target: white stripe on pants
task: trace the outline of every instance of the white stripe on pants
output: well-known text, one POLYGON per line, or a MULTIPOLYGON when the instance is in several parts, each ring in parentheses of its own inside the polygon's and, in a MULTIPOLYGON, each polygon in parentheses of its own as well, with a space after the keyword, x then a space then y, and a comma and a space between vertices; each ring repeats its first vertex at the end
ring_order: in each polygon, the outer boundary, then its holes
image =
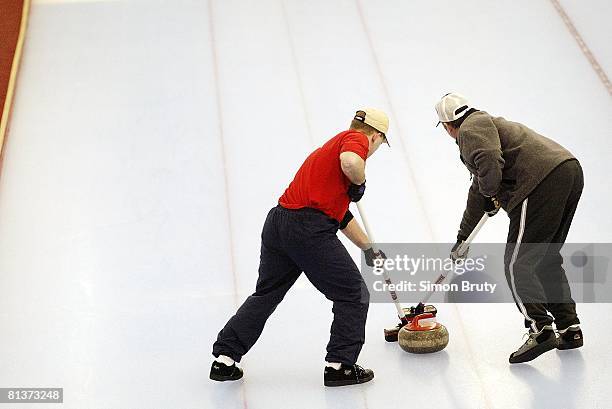
POLYGON ((516 289, 514 273, 514 265, 519 252, 519 248, 522 241, 523 234, 525 229, 528 200, 526 197, 522 204, 520 224, 518 236, 509 266, 511 289, 516 302, 520 310, 527 320, 531 322, 531 328, 534 332, 538 332, 536 321, 528 315, 525 307, 516 289))

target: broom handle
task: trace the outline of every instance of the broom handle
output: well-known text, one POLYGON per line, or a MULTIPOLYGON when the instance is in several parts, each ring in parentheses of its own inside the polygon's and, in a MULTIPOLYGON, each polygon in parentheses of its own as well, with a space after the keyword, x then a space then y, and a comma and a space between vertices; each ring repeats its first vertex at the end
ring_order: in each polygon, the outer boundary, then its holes
POLYGON ((488 214, 484 213, 482 217, 476 226, 468 237, 464 242, 460 244, 459 249, 460 250, 464 250, 469 246, 483 226, 489 218, 488 214))
MULTIPOLYGON (((357 202, 357 207, 370 243, 374 252, 378 252, 379 248, 376 246, 374 237, 370 226, 362 206, 360 202, 357 202)), ((399 317, 402 322, 406 319, 405 313, 401 305, 398 300, 396 292, 391 289, 389 292, 396 308, 399 317)), ((391 285, 392 282, 386 270, 383 269, 383 278, 387 285, 391 285)))
MULTIPOLYGON (((458 254, 466 250, 489 218, 488 214, 484 212, 484 214, 476 226, 466 240, 462 243, 460 245, 458 249, 458 254)), ((433 284, 440 284, 446 279, 448 272, 443 272, 433 284)), ((425 304, 429 299, 435 291, 431 290, 422 298, 421 304, 425 304)))

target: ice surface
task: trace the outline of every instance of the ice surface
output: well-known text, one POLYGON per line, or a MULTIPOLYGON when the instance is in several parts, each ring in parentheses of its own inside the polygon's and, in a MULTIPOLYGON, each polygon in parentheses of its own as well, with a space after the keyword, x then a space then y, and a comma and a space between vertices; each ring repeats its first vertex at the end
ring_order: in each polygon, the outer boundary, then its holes
MULTIPOLYGON (((612 121, 610 96, 549 2, 464 0, 460 2, 368 1, 160 1, 34 2, 0 185, 0 386, 64 387, 65 408, 386 408, 402 406, 448 408, 611 408, 607 391, 610 329, 605 319, 612 311, 611 305, 579 305, 587 344, 581 351, 551 352, 528 365, 509 367, 506 357, 520 342, 523 329, 520 315, 513 305, 439 305, 439 319, 450 331, 450 343, 443 352, 427 356, 410 355, 383 341, 382 328, 395 322, 392 305, 372 305, 361 362, 377 371, 374 383, 331 390, 322 387, 322 366, 331 318, 331 304, 302 278, 270 319, 261 339, 243 361, 245 380, 228 385, 209 382, 210 349, 218 331, 256 282, 260 231, 266 215, 309 151, 346 127, 357 107, 376 106, 391 112, 390 149, 383 147, 368 163, 368 192, 363 202, 379 242, 449 242, 454 238, 470 180, 451 141, 436 124, 433 103, 450 89, 467 94, 478 108, 522 122, 568 146, 581 160, 585 171, 585 192, 568 240, 576 242, 611 242, 612 220, 608 212, 612 121)), ((608 2, 563 0, 563 4, 604 68, 610 68, 610 27, 603 18, 608 2)), ((508 219, 501 214, 485 227, 479 241, 503 241, 508 219)))

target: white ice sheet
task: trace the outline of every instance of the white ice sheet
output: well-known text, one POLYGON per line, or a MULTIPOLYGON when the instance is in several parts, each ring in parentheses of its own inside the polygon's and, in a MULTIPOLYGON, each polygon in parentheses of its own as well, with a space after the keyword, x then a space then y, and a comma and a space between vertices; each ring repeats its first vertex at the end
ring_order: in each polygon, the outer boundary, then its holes
MULTIPOLYGON (((509 367, 506 356, 521 342, 521 317, 513 305, 440 305, 439 320, 448 327, 452 340, 443 352, 427 356, 409 355, 382 340, 382 328, 394 322, 392 305, 372 304, 361 362, 377 371, 374 383, 331 390, 322 387, 322 366, 331 318, 331 304, 305 280, 299 280, 269 321, 261 339, 243 361, 245 380, 228 385, 208 381, 211 346, 219 329, 253 288, 257 275, 260 230, 264 220, 308 152, 347 126, 356 108, 373 105, 391 112, 390 149, 384 146, 367 162, 368 189, 364 204, 379 241, 448 242, 454 238, 470 181, 451 139, 435 126, 434 102, 450 89, 467 94, 478 108, 525 123, 568 146, 582 161, 586 178, 585 191, 568 240, 576 242, 611 242, 612 222, 608 212, 611 103, 607 93, 549 2, 480 0, 424 2, 389 0, 292 1, 182 1, 34 2, 11 128, 5 148, 0 194, 0 386, 63 386, 66 408, 385 408, 402 406, 448 408, 600 408, 612 406, 607 390, 610 328, 602 318, 612 313, 610 305, 579 305, 587 344, 581 351, 551 352, 529 365, 509 367)), ((562 1, 564 6, 604 67, 610 67, 609 28, 601 20, 606 3, 562 1)), ((499 214, 482 232, 481 241, 504 241, 508 218, 499 214)))

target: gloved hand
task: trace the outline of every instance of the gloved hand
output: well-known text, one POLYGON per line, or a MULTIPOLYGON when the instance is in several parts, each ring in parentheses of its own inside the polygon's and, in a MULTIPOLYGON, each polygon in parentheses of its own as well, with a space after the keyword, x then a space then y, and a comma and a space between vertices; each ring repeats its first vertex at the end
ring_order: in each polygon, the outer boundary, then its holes
POLYGON ((459 238, 451 250, 450 256, 449 256, 452 261, 455 262, 458 260, 463 260, 466 258, 469 251, 469 246, 468 246, 461 252, 459 252, 461 244, 465 242, 465 240, 460 238, 459 238))
POLYGON ((500 208, 500 204, 496 197, 490 197, 482 196, 484 201, 484 210, 486 214, 490 217, 494 216, 498 212, 500 208))
POLYGON ((423 314, 425 311, 425 305, 421 302, 419 302, 417 306, 414 308, 414 312, 415 316, 418 315, 423 314))
POLYGON ((352 183, 350 185, 347 193, 350 198, 352 202, 358 202, 363 196, 364 195, 366 186, 365 185, 365 180, 363 183, 359 185, 352 183))
POLYGON ((369 249, 364 250, 365 260, 367 265, 371 267, 375 266, 374 265, 374 260, 379 258, 383 260, 387 258, 385 254, 382 250, 379 249, 376 253, 371 246, 369 249))

